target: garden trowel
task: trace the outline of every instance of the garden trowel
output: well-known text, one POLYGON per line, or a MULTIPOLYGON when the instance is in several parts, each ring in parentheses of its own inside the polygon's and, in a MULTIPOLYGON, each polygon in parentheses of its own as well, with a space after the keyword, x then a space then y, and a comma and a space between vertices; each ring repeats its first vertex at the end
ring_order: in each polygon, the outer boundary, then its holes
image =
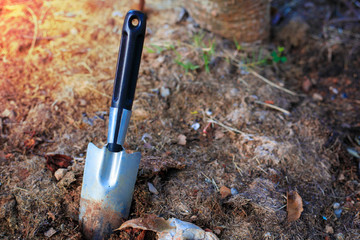
POLYGON ((141 156, 139 152, 128 154, 123 147, 126 134, 130 119, 143 46, 146 26, 146 22, 145 15, 138 11, 131 10, 125 16, 115 78, 113 95, 110 109, 108 131, 107 143, 101 150, 91 143, 88 144, 82 187, 80 205, 80 222, 84 236, 88 239, 106 239, 111 234, 113 230, 119 227, 123 219, 128 217, 141 156))

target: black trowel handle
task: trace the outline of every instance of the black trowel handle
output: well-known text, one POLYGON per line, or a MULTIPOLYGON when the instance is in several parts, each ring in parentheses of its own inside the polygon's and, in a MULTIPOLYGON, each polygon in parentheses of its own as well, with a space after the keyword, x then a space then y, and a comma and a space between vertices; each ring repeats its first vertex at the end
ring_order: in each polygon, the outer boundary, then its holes
POLYGON ((116 71, 113 94, 110 111, 108 137, 108 149, 113 152, 117 152, 122 150, 121 146, 124 140, 131 113, 134 98, 140 63, 144 40, 146 27, 146 17, 141 11, 130 10, 125 17, 122 31, 122 35, 116 71))
POLYGON ((131 10, 127 14, 124 20, 122 35, 118 59, 115 79, 113 96, 111 106, 117 108, 124 108, 131 111, 137 81, 143 45, 145 35, 146 23, 145 15, 142 12, 131 10))

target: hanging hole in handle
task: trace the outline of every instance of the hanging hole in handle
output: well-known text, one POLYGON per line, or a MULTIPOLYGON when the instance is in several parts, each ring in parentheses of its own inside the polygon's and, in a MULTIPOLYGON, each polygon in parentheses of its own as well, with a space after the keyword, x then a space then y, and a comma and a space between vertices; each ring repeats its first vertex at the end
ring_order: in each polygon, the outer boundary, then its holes
POLYGON ((132 16, 130 19, 130 26, 133 28, 135 28, 139 26, 140 25, 140 21, 137 16, 132 16))

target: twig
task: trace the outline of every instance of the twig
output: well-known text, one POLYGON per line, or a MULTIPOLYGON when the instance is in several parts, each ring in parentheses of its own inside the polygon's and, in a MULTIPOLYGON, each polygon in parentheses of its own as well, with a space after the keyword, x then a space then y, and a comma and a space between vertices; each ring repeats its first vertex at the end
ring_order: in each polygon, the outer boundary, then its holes
POLYGON ((234 165, 236 169, 242 177, 243 175, 241 169, 235 162, 235 155, 233 155, 233 159, 232 160, 234 165))
POLYGON ((37 18, 35 14, 31 8, 30 7, 26 7, 27 11, 31 14, 34 25, 34 32, 31 45, 30 49, 27 55, 28 58, 31 54, 35 45, 37 37, 38 31, 38 27, 37 18))
POLYGON ((346 22, 355 22, 359 21, 360 23, 360 18, 352 18, 348 17, 350 18, 341 18, 333 19, 328 22, 328 24, 332 24, 346 22))
POLYGON ((251 135, 252 137, 252 134, 248 134, 239 130, 226 125, 222 123, 211 118, 206 122, 214 123, 228 130, 229 131, 230 131, 240 134, 245 135, 250 137, 251 135))
MULTIPOLYGON (((46 37, 36 37, 36 40, 51 40, 63 37, 64 36, 58 35, 60 36, 54 36, 50 37, 52 36, 46 37)), ((33 39, 33 36, 25 35, 23 35, 22 38, 27 39, 33 39)))
POLYGON ((298 94, 292 91, 282 87, 274 83, 262 76, 256 72, 252 70, 249 69, 249 72, 263 81, 272 86, 279 89, 292 95, 295 96, 298 94))
POLYGON ((266 106, 279 111, 285 114, 286 115, 290 115, 290 112, 284 109, 272 104, 270 104, 263 102, 259 101, 255 101, 255 103, 266 106))
POLYGON ((94 88, 89 86, 86 86, 87 88, 97 93, 110 99, 112 98, 112 97, 102 92, 101 92, 94 88))
POLYGON ((213 178, 209 179, 211 178, 207 176, 202 172, 201 173, 206 179, 212 183, 217 191, 219 191, 219 188, 216 183, 214 179, 213 178))

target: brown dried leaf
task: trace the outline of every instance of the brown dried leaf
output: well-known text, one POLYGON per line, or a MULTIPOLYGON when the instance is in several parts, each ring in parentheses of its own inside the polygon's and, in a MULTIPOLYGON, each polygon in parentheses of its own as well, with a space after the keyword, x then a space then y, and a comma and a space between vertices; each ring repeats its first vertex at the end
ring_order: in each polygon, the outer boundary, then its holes
POLYGON ((173 240, 177 239, 212 240, 218 240, 217 236, 214 233, 205 231, 199 227, 191 223, 182 221, 175 218, 171 218, 167 220, 163 218, 152 215, 148 215, 143 218, 139 218, 130 220, 123 223, 117 230, 123 230, 130 227, 133 228, 152 231, 156 232, 159 240, 173 240))
POLYGON ((57 169, 60 168, 66 168, 70 165, 73 158, 69 156, 60 154, 48 154, 50 155, 45 155, 46 163, 47 168, 54 174, 57 169))
POLYGON ((288 212, 287 220, 290 222, 295 221, 300 218, 301 214, 303 210, 303 204, 301 196, 295 191, 289 191, 291 192, 287 192, 287 214, 288 212))
POLYGON ((162 232, 162 231, 174 228, 175 227, 170 226, 169 222, 163 218, 159 217, 155 215, 151 214, 152 215, 147 215, 143 218, 138 218, 129 220, 125 222, 117 229, 115 230, 122 230, 129 227, 138 229, 155 231, 156 232, 162 232))

